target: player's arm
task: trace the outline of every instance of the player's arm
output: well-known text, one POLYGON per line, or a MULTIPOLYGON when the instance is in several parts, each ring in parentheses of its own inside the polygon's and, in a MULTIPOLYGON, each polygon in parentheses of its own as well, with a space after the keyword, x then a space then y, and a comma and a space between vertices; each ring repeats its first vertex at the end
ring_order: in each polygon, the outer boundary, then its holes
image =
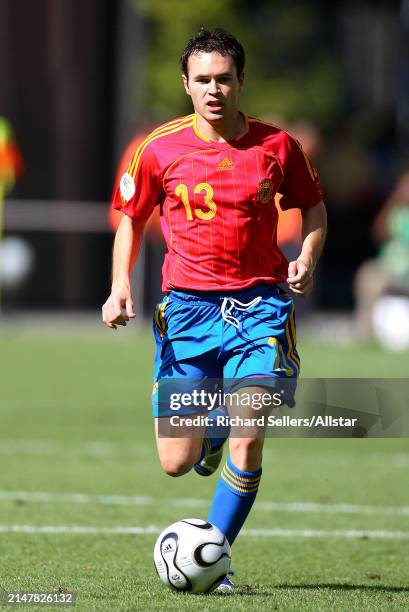
POLYGON ((116 233, 113 254, 112 279, 111 294, 102 308, 102 321, 109 327, 115 330, 117 325, 125 325, 128 320, 135 317, 131 288, 130 275, 139 251, 146 221, 152 213, 156 204, 163 199, 162 169, 158 161, 152 146, 145 139, 144 143, 137 149, 129 164, 126 172, 122 175, 114 196, 113 206, 124 213, 116 233))
POLYGON ((113 252, 112 277, 112 285, 110 295, 102 308, 102 318, 104 323, 112 329, 116 329, 118 324, 125 326, 127 321, 135 317, 134 308, 131 291, 130 275, 140 249, 145 222, 135 221, 124 214, 118 227, 115 238, 113 252))
POLYGON ((325 243, 327 230, 327 217, 325 204, 321 201, 316 205, 302 210, 302 236, 303 242, 301 252, 297 260, 289 262, 287 282, 291 291, 305 297, 309 295, 313 287, 313 274, 323 249, 325 243))

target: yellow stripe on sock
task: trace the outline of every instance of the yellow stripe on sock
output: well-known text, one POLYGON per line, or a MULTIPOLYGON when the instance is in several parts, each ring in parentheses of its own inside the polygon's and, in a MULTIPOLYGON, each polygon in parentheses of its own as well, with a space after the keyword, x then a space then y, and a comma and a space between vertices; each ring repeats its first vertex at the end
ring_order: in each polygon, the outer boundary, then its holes
POLYGON ((233 480, 231 480, 226 472, 222 471, 221 476, 222 479, 232 488, 240 492, 241 493, 250 493, 255 492, 258 490, 259 482, 255 485, 246 487, 237 485, 233 480))
POLYGON ((232 471, 227 462, 224 467, 224 468, 231 476, 240 481, 246 483, 252 483, 260 480, 261 476, 261 474, 257 476, 253 477, 241 476, 232 471))
POLYGON ((221 478, 231 487, 236 490, 242 493, 249 493, 254 492, 258 490, 258 484, 251 487, 243 487, 238 485, 227 476, 226 473, 222 472, 221 474, 221 478))
POLYGON ((256 485, 258 486, 261 476, 261 475, 253 478, 241 477, 236 474, 231 470, 227 464, 223 467, 223 472, 239 486, 243 487, 247 487, 256 485))

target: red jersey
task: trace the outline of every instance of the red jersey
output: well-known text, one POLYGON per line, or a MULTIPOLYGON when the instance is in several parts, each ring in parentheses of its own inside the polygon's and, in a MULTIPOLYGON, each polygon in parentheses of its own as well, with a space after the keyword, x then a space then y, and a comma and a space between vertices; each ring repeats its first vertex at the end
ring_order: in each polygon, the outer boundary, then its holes
POLYGON ((162 290, 167 292, 174 288, 209 291, 239 290, 261 283, 275 283, 286 281, 288 263, 277 246, 277 229, 278 215, 274 200, 276 192, 282 195, 280 203, 282 209, 297 208, 303 209, 319 204, 322 196, 315 170, 297 142, 286 132, 277 127, 244 115, 246 129, 236 140, 214 143, 199 133, 194 114, 167 123, 153 131, 138 148, 121 179, 113 205, 134 220, 146 220, 156 205, 160 206, 161 224, 168 249, 164 260, 162 290))

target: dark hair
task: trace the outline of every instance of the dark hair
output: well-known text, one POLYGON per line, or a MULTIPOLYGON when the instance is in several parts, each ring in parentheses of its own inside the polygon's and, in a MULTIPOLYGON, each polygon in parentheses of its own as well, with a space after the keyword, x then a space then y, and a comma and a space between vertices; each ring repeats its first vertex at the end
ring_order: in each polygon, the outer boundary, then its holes
POLYGON ((188 74, 188 59, 193 54, 197 54, 202 52, 209 53, 214 51, 223 56, 230 55, 234 61, 238 78, 243 73, 245 61, 245 53, 243 48, 236 38, 221 28, 217 28, 210 30, 201 27, 196 35, 189 40, 180 58, 181 65, 183 73, 187 78, 188 74))

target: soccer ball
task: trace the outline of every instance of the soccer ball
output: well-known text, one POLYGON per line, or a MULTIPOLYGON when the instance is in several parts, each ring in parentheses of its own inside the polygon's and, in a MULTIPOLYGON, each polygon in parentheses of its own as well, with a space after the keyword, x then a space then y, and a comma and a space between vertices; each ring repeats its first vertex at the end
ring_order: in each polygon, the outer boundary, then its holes
POLYGON ((167 585, 179 591, 187 591, 193 593, 203 593, 212 591, 221 583, 229 571, 231 558, 231 551, 229 543, 223 533, 215 526, 208 522, 198 519, 184 519, 170 525, 158 536, 154 551, 154 561, 159 578, 167 585))

